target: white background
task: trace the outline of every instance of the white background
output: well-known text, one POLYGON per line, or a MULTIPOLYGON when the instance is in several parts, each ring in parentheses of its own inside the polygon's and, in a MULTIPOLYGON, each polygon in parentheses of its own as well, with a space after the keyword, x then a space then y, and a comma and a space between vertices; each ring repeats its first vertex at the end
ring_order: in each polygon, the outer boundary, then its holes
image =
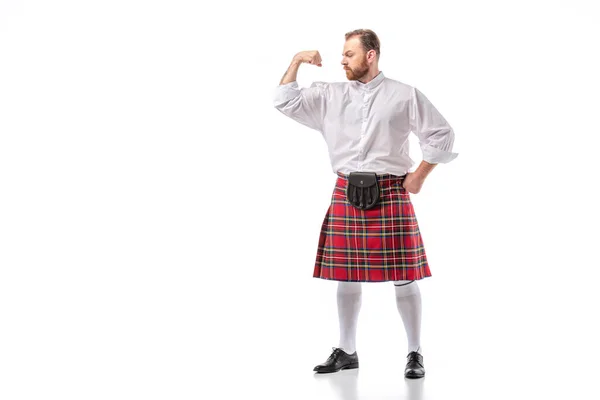
MULTIPOLYGON (((0 1, 0 399, 228 399, 241 398, 316 399, 600 398, 596 382, 600 353, 598 319, 598 176, 600 63, 597 56, 598 14, 593 1, 377 1, 227 2, 106 0, 102 1, 0 1), (434 169, 420 194, 412 196, 433 275, 420 284, 423 300, 423 345, 428 377, 416 383, 403 381, 406 341, 390 284, 365 284, 358 333, 359 371, 314 377, 312 370, 338 344, 335 283, 311 278, 318 236, 336 178, 330 166, 326 146, 319 134, 285 117, 272 107, 273 92, 296 51, 317 49, 322 53, 323 67, 301 66, 298 83, 346 80, 340 64, 345 32, 360 28, 372 28, 382 40, 380 68, 389 77, 419 88, 455 128, 457 159, 434 169)), ((422 157, 416 139, 411 139, 411 156, 417 166, 422 157)))

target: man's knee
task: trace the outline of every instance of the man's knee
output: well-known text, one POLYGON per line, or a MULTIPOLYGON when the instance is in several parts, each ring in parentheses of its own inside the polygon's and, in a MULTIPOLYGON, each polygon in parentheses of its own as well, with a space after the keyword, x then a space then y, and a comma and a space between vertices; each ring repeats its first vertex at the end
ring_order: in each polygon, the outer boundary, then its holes
POLYGON ((351 282, 339 281, 338 284, 338 293, 345 294, 350 294, 361 293, 362 291, 362 287, 361 282, 351 282))
POLYGON ((414 280, 409 281, 405 280, 403 281, 394 281, 394 285, 395 293, 397 298, 401 298, 416 295, 420 293, 418 285, 414 280))

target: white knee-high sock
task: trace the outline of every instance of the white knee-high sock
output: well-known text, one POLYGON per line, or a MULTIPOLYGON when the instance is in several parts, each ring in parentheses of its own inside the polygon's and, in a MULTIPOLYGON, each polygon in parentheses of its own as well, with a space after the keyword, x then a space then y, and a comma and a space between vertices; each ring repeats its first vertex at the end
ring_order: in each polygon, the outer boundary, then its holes
POLYGON ((394 284, 397 308, 401 316, 406 332, 408 344, 408 352, 417 351, 421 353, 420 339, 421 321, 421 316, 422 308, 420 291, 416 281, 395 281, 394 284))
POLYGON ((360 282, 345 282, 339 281, 337 291, 337 300, 339 323, 340 332, 339 347, 350 355, 356 351, 356 334, 358 317, 361 305, 362 295, 362 288, 360 282))

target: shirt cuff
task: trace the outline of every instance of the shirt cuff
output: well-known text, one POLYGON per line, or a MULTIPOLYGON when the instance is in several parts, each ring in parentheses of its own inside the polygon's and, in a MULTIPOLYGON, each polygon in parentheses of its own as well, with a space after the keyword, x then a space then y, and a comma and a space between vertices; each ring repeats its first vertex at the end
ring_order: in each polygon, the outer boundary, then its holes
POLYGON ((420 142, 420 146, 423 154, 423 160, 429 163, 433 164, 444 163, 448 163, 455 159, 458 155, 458 153, 442 150, 436 148, 424 143, 420 142))
POLYGON ((273 99, 274 106, 278 106, 285 103, 294 98, 298 95, 299 90, 299 86, 296 80, 276 87, 274 92, 273 99))

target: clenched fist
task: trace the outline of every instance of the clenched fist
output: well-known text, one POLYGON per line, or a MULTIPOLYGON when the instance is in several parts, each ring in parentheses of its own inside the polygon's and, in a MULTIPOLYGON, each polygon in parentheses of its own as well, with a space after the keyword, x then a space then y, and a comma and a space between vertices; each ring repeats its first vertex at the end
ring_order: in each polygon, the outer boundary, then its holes
POLYGON ((304 51, 297 53, 294 57, 294 59, 299 61, 303 63, 306 63, 319 66, 320 68, 322 65, 322 60, 320 55, 318 51, 314 50, 310 51, 304 51))
POLYGON ((418 194, 420 192, 424 182, 424 178, 417 174, 408 172, 403 180, 402 185, 407 191, 414 194, 418 194))

